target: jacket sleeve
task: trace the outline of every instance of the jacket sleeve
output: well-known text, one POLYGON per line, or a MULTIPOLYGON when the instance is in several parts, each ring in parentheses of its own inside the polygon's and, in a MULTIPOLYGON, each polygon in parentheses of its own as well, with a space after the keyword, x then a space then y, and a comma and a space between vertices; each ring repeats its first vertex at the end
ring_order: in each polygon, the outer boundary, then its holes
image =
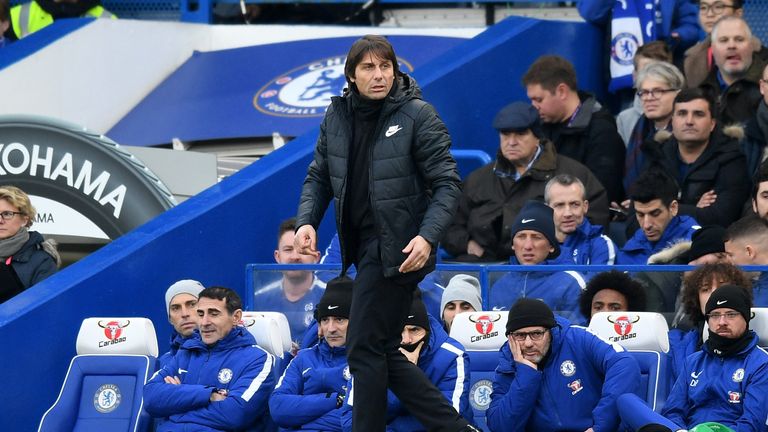
POLYGON ((468 225, 471 208, 471 203, 468 195, 469 191, 465 182, 463 194, 460 197, 457 211, 443 239, 442 244, 443 248, 454 257, 456 257, 467 253, 467 247, 470 237, 468 225))
POLYGON ((329 203, 333 196, 330 180, 327 162, 327 138, 326 131, 328 119, 333 115, 333 109, 330 108, 322 122, 314 154, 314 159, 310 164, 304 182, 298 208, 296 224, 297 228, 308 224, 317 228, 323 217, 329 203))
POLYGON ((612 8, 616 1, 608 0, 579 0, 576 5, 580 16, 587 22, 598 25, 604 25, 609 21, 612 15, 612 8))
POLYGON ((613 241, 607 235, 601 234, 600 236, 596 237, 592 240, 591 254, 590 259, 590 264, 599 265, 614 265, 616 261, 617 247, 613 241))
POLYGON ((178 368, 177 357, 171 357, 169 362, 160 370, 156 372, 150 380, 144 387, 144 402, 146 411, 154 417, 166 417, 200 408, 208 405, 213 387, 193 384, 183 384, 178 385, 165 383, 164 379, 169 376, 175 376, 178 368))
POLYGON ((511 373, 504 373, 497 371, 494 378, 490 404, 486 413, 487 423, 492 432, 524 432, 529 419, 535 408, 536 398, 531 396, 538 394, 542 381, 543 374, 526 365, 520 364, 515 364, 515 370, 511 373))
POLYGON ((750 182, 745 180, 745 173, 747 173, 746 158, 740 154, 730 159, 726 164, 719 166, 714 188, 718 198, 713 204, 704 208, 699 208, 694 204, 680 205, 680 213, 691 215, 702 225, 716 224, 726 227, 738 219, 744 204, 748 198, 750 187, 750 182))
POLYGON ((593 364, 604 374, 604 381, 602 387, 600 400, 592 411, 594 426, 594 432, 608 432, 618 430, 620 421, 615 399, 625 393, 636 393, 640 380, 640 370, 635 360, 631 357, 619 345, 607 343, 594 334, 585 331, 581 336, 585 339, 581 345, 592 358, 593 364))
POLYGON ((194 423, 217 429, 244 429, 267 411, 268 398, 274 387, 275 382, 273 370, 274 361, 272 355, 264 352, 261 356, 257 357, 244 367, 240 376, 235 382, 230 384, 227 397, 221 401, 212 402, 204 407, 193 410, 174 416, 172 420, 179 423, 194 423))
POLYGON ((456 211, 461 193, 461 184, 455 161, 450 153, 451 140, 447 129, 435 110, 431 105, 424 103, 415 118, 416 138, 412 152, 427 187, 431 190, 432 196, 419 230, 419 235, 431 243, 434 248, 443 237, 452 221, 456 211))
POLYGON ((451 348, 443 348, 451 351, 455 356, 439 381, 435 383, 437 388, 441 391, 446 399, 459 414, 467 413, 469 407, 469 381, 470 375, 469 358, 467 354, 452 345, 447 344, 451 348))
POLYGON ((302 371, 306 367, 302 359, 302 353, 293 359, 282 375, 269 401, 270 413, 275 423, 282 427, 289 428, 301 426, 313 421, 336 408, 336 392, 327 398, 325 393, 309 394, 304 394, 304 385, 302 371))
POLYGON ((688 398, 688 381, 689 373, 687 367, 684 365, 676 381, 665 402, 661 414, 668 419, 679 426, 684 430, 687 426, 687 415, 690 409, 688 398))
POLYGON ((679 33, 679 44, 682 49, 687 49, 695 44, 699 39, 699 11, 697 6, 690 0, 677 0, 674 9, 674 18, 671 31, 679 33))
POLYGON ((45 252, 43 252, 44 257, 40 264, 35 267, 32 277, 31 281, 30 286, 35 284, 41 281, 54 274, 58 269, 55 259, 49 255, 45 252))
POLYGON ((766 419, 768 412, 768 364, 764 363, 752 373, 746 387, 747 393, 744 399, 744 403, 742 415, 736 422, 735 430, 738 432, 753 432, 764 431, 766 428, 766 419))
POLYGON ((302 429, 307 430, 314 430, 331 432, 342 431, 341 422, 342 408, 336 409, 334 405, 334 408, 316 419, 305 424, 302 429))
MULTIPOLYGON (((587 144, 593 148, 583 162, 593 173, 607 192, 608 202, 612 201, 619 202, 624 198, 623 183, 622 184, 626 148, 617 131, 615 121, 609 112, 605 110, 600 110, 593 115, 587 144)), ((606 205, 606 217, 605 222, 596 222, 603 225, 607 225, 607 202, 606 205)))

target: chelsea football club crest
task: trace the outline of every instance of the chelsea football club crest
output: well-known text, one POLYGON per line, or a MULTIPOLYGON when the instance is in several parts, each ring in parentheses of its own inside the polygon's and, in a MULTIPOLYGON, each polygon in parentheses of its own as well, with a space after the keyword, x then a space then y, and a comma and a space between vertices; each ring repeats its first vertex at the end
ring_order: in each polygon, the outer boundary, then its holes
POLYGON ((560 366, 560 371, 563 376, 568 377, 572 376, 574 375, 576 371, 576 367, 573 361, 569 360, 565 360, 567 361, 562 362, 560 366))
POLYGON ((222 368, 219 372, 217 376, 218 381, 222 384, 226 384, 230 382, 232 378, 233 374, 231 370, 231 369, 226 368, 222 368))
POLYGON ((623 66, 628 66, 633 64, 633 60, 635 53, 639 47, 639 43, 637 37, 631 33, 623 32, 614 37, 611 42, 611 56, 615 62, 623 66))
POLYGON ((114 411, 119 405, 121 401, 121 394, 118 386, 113 384, 104 384, 98 388, 94 395, 93 403, 96 410, 101 413, 108 413, 114 411))
POLYGON ((475 410, 482 411, 486 411, 491 401, 492 385, 492 381, 485 379, 477 381, 471 388, 470 393, 470 404, 475 410))
POLYGON ((737 383, 743 381, 744 375, 745 372, 743 368, 739 368, 733 373, 732 377, 732 381, 737 383))
POLYGON ((343 370, 343 378, 347 381, 349 381, 351 379, 351 375, 348 364, 343 370))

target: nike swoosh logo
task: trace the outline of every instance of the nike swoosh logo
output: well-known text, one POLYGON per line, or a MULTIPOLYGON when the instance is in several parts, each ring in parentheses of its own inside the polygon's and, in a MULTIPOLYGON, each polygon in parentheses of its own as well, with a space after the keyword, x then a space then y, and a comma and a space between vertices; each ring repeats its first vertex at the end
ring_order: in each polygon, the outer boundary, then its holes
POLYGON ((409 314, 408 319, 410 319, 414 318, 415 315, 410 315, 409 314))
POLYGON ((336 309, 340 306, 331 306, 329 305, 327 309, 330 310, 336 309))
POLYGON ((536 220, 534 219, 523 219, 522 218, 521 223, 525 224, 536 220))
POLYGON ((302 376, 306 374, 310 369, 311 371, 311 366, 310 368, 306 368, 306 369, 302 371, 302 376))
POLYGON ((390 137, 392 136, 399 131, 403 129, 402 128, 400 125, 393 125, 395 126, 390 126, 386 132, 385 133, 385 137, 390 137))
POLYGON ((494 311, 500 311, 504 310, 504 307, 495 306, 491 309, 494 311))
POLYGON ((182 373, 186 373, 189 371, 179 368, 178 369, 178 374, 181 375, 182 373))
POLYGON ((716 303, 717 305, 721 305, 727 302, 727 300, 723 300, 721 301, 717 301, 716 303))
POLYGON ((701 371, 697 373, 693 372, 691 373, 691 377, 695 379, 699 379, 698 378, 701 374, 702 373, 704 372, 702 371, 701 371))

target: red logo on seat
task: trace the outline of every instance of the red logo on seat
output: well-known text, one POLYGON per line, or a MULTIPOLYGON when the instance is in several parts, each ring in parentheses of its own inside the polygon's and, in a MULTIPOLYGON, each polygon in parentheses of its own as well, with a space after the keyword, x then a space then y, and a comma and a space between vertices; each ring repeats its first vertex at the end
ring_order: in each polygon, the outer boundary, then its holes
POLYGON ((478 333, 484 335, 490 334, 493 330, 493 323, 500 320, 501 316, 499 315, 489 315, 485 314, 475 318, 474 316, 470 316, 469 319, 471 322, 475 323, 475 327, 478 333))
POLYGON ((618 335, 623 336, 629 334, 632 330, 632 324, 633 324, 639 321, 639 316, 636 316, 634 320, 630 320, 627 316, 623 315, 614 320, 611 316, 607 317, 608 321, 614 324, 614 330, 618 335))
POLYGON ((98 322, 99 327, 104 328, 104 333, 107 338, 112 341, 116 340, 120 337, 122 333, 122 329, 130 324, 130 320, 127 320, 123 322, 115 321, 110 321, 105 324, 101 321, 98 322))

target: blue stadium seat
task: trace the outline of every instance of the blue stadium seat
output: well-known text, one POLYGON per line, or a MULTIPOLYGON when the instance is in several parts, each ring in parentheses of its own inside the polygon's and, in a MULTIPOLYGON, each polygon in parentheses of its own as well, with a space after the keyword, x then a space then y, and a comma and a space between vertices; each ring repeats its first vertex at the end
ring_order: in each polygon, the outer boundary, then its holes
POLYGON ((489 405, 495 371, 498 364, 499 350, 507 340, 505 333, 508 311, 481 311, 477 312, 466 312, 455 315, 451 328, 450 336, 460 342, 464 347, 470 359, 470 403, 473 408, 475 424, 483 430, 488 431, 486 420, 486 411, 489 405))
POLYGON ((592 316, 588 329, 610 343, 615 343, 625 348, 639 364, 641 373, 641 383, 638 395, 655 411, 660 411, 665 400, 668 387, 667 379, 669 343, 667 322, 662 314, 651 312, 601 312, 592 316))
POLYGON ((457 163, 457 168, 462 179, 465 179, 473 171, 491 162, 492 158, 484 150, 464 149, 456 149, 452 148, 451 153, 457 163))
POLYGON ((72 359, 59 395, 53 405, 42 417, 38 431, 56 431, 69 430, 81 432, 98 431, 149 431, 152 423, 150 416, 143 409, 143 386, 155 368, 158 349, 155 331, 151 321, 145 318, 88 318, 83 321, 77 340, 77 355, 72 359))

